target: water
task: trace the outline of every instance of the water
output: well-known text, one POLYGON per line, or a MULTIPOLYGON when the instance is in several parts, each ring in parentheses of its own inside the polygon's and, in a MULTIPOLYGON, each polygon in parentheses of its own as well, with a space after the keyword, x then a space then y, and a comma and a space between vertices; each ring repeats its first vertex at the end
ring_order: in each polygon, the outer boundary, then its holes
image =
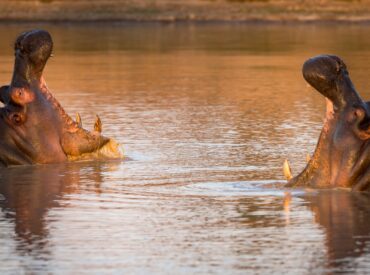
POLYGON ((128 159, 124 161, 87 162, 0 169, 0 273, 19 274, 39 273, 72 274, 153 274, 220 274, 271 273, 326 274, 338 272, 364 274, 370 271, 370 196, 365 194, 352 194, 345 190, 326 191, 283 189, 282 162, 288 157, 296 174, 304 167, 306 154, 313 151, 321 128, 325 105, 322 97, 307 86, 301 75, 301 66, 308 57, 322 53, 338 54, 347 62, 352 78, 361 94, 370 98, 370 49, 369 25, 298 25, 178 25, 123 24, 81 25, 19 25, 0 25, 0 83, 9 83, 12 71, 13 55, 11 46, 18 32, 39 26, 50 31, 55 41, 54 57, 47 64, 45 77, 50 89, 70 114, 80 112, 85 127, 92 128, 95 113, 102 118, 103 132, 123 144, 128 159))

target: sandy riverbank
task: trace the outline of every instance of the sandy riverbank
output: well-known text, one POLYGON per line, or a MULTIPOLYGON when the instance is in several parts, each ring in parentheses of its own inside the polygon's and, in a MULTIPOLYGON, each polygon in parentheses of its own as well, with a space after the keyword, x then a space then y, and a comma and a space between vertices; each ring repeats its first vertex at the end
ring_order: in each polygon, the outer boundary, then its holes
POLYGON ((14 0, 10 1, 0 0, 0 21, 7 22, 34 21, 70 21, 74 22, 97 21, 162 21, 166 22, 183 21, 224 21, 228 22, 232 21, 249 22, 257 21, 280 22, 314 22, 319 21, 370 22, 370 0, 260 0, 106 0, 102 1, 96 0, 27 0, 14 0))

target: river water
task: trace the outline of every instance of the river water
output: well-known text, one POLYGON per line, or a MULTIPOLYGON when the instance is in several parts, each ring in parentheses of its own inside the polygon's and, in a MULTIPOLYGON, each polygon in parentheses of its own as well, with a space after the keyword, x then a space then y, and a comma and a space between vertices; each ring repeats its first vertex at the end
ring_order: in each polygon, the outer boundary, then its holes
POLYGON ((70 114, 80 112, 85 128, 93 127, 95 113, 102 118, 104 135, 113 137, 123 145, 127 159, 123 161, 86 162, 6 168, 0 170, 0 274, 244 274, 289 273, 295 274, 368 273, 370 268, 370 195, 353 194, 345 190, 324 191, 283 188, 282 164, 285 158, 289 158, 295 175, 304 167, 306 154, 313 152, 322 124, 324 113, 324 98, 307 86, 301 75, 301 66, 307 58, 324 52, 341 56, 347 63, 352 79, 363 97, 370 98, 370 25, 282 25, 162 24, 28 25, 0 25, 0 80, 4 85, 10 81, 13 63, 12 43, 19 32, 37 27, 49 30, 55 42, 54 56, 46 66, 45 77, 50 89, 70 114))

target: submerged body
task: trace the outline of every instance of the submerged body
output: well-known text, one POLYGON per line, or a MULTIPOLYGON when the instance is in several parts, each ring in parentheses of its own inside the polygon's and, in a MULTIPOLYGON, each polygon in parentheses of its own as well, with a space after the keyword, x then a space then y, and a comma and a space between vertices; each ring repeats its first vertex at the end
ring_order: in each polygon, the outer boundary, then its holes
POLYGON ((306 186, 319 188, 336 187, 352 188, 352 190, 370 190, 370 111, 369 102, 364 102, 356 91, 350 79, 344 62, 338 56, 322 55, 310 59, 306 61, 303 67, 303 75, 307 82, 323 95, 327 98, 327 110, 324 125, 315 151, 304 170, 297 176, 289 180, 287 186, 306 186))
POLYGON ((101 135, 101 123, 98 117, 93 132, 82 129, 82 123, 74 121, 68 116, 62 107, 49 91, 42 75, 46 63, 52 52, 53 43, 49 33, 41 30, 35 30, 21 34, 17 39, 14 46, 15 54, 15 60, 14 71, 11 84, 0 88, 0 99, 4 105, 0 110, 0 162, 3 166, 27 164, 63 162, 72 159, 104 157, 115 158, 122 158, 122 154, 118 145, 114 140, 101 135))

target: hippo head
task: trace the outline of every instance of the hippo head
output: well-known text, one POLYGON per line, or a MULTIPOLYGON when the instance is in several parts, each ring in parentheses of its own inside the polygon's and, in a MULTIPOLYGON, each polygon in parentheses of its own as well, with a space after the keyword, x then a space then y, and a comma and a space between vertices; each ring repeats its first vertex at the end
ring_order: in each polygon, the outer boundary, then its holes
POLYGON ((4 103, 4 107, 0 109, 0 163, 4 165, 61 162, 66 160, 101 156, 106 153, 111 157, 122 157, 117 144, 111 139, 101 135, 101 123, 98 117, 92 132, 88 131, 82 128, 79 116, 77 122, 73 121, 67 114, 59 103, 49 91, 43 77, 43 71, 47 61, 51 55, 53 47, 52 39, 48 31, 38 30, 33 30, 21 34, 16 40, 14 47, 15 53, 15 64, 11 84, 0 88, 0 100, 4 103), (109 149, 102 150, 108 144, 109 149))
POLYGON ((350 78, 345 64, 338 56, 322 55, 310 59, 305 62, 303 66, 303 75, 307 82, 319 92, 327 98, 327 110, 324 125, 314 154, 303 171, 297 176, 293 178, 289 181, 287 186, 306 186, 322 188, 329 187, 348 187, 354 190, 365 190, 370 189, 370 108, 369 103, 363 101, 355 89, 350 78))

